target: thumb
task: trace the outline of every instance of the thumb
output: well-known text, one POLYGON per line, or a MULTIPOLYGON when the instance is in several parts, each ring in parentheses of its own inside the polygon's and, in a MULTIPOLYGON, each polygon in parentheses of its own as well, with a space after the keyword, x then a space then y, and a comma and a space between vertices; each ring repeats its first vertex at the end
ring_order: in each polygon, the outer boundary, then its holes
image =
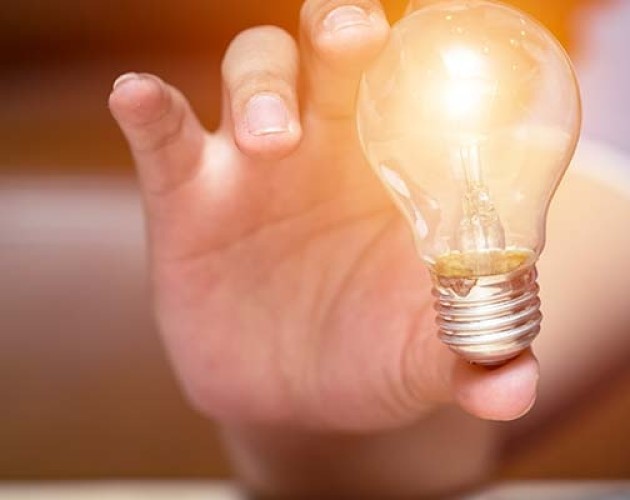
POLYGON ((435 335, 418 346, 412 342, 406 347, 407 351, 403 357, 405 361, 406 385, 418 403, 418 409, 422 409, 428 401, 444 402, 451 401, 472 415, 486 420, 507 421, 516 419, 526 414, 535 403, 539 373, 538 362, 530 350, 498 367, 488 367, 471 364, 449 352, 439 341, 435 335))
POLYGON ((523 416, 532 408, 536 399, 539 371, 538 362, 530 350, 500 367, 494 368, 472 365, 461 360, 454 368, 452 383, 453 398, 464 410, 477 417, 489 420, 505 421, 514 420, 523 416))

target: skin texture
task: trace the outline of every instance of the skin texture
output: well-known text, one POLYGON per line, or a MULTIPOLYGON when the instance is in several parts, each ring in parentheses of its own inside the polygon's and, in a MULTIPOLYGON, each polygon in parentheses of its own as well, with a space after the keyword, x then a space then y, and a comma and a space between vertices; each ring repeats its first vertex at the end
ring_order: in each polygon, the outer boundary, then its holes
MULTIPOLYGON (((476 416, 507 420, 523 413, 533 402, 537 366, 530 354, 493 372, 472 367, 456 359, 435 337, 429 276, 416 257, 410 234, 361 154, 354 126, 354 95, 362 67, 375 57, 389 30, 379 4, 363 1, 365 21, 332 32, 329 14, 340 2, 310 1, 303 6, 300 50, 291 37, 276 27, 260 27, 241 33, 228 48, 223 65, 225 106, 223 125, 214 135, 203 131, 182 95, 152 75, 128 75, 119 80, 110 98, 111 109, 129 140, 139 171, 148 218, 159 325, 189 399, 204 413, 222 419, 295 424, 346 430, 371 430, 410 422, 438 402, 455 400, 476 416), (257 135, 248 130, 247 102, 257 94, 278 96, 285 104, 289 122, 285 131, 257 135), (298 72, 304 87, 298 93, 298 72)), ((354 20, 341 10, 345 24, 354 20)))
MULTIPOLYGON (((495 449, 486 424, 459 413, 443 417, 441 407, 450 402, 471 415, 489 420, 512 420, 525 414, 535 402, 539 364, 530 352, 494 370, 471 366, 456 358, 436 337, 429 275, 415 253, 410 232, 362 156, 355 131, 354 101, 361 70, 378 52, 390 30, 378 1, 307 0, 302 8, 299 42, 278 28, 267 26, 244 31, 231 43, 223 62, 223 120, 214 133, 203 130, 182 94, 153 75, 127 74, 116 80, 109 105, 127 139, 136 163, 146 212, 156 313, 160 330, 183 389, 194 406, 223 425, 238 470, 255 489, 266 492, 314 491, 309 481, 286 481, 299 470, 338 459, 339 436, 346 436, 343 466, 359 474, 376 469, 385 479, 378 486, 394 483, 405 492, 438 491, 480 478, 495 449), (420 486, 415 468, 396 464, 397 476, 376 458, 391 455, 392 443, 415 442, 414 453, 430 454, 449 449, 448 445, 427 445, 433 422, 448 422, 446 429, 469 429, 466 435, 482 436, 454 476, 439 478, 429 472, 420 486), (314 435, 318 444, 317 460, 312 457, 314 435)), ((558 350, 558 336, 544 355, 551 360, 558 350)), ((345 490, 357 492, 356 486, 342 481, 345 490)))

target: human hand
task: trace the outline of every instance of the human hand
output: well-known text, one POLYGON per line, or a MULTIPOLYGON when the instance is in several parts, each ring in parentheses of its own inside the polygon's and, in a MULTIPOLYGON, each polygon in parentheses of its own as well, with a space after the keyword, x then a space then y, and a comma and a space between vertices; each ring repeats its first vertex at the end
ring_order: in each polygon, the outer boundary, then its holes
POLYGON ((453 401, 480 418, 510 420, 526 412, 534 402, 538 369, 531 352, 493 370, 468 365, 445 348, 436 337, 429 275, 420 262, 405 224, 362 156, 355 131, 354 116, 355 95, 361 71, 380 50, 390 29, 378 2, 371 0, 307 0, 302 9, 299 44, 279 28, 261 27, 244 31, 232 43, 223 61, 224 113, 219 130, 209 134, 202 128, 181 93, 152 75, 125 75, 118 80, 110 97, 110 108, 128 140, 137 166, 148 223, 152 276, 159 327, 185 392, 198 410, 221 421, 302 426, 319 429, 368 431, 403 426, 440 404, 453 401))

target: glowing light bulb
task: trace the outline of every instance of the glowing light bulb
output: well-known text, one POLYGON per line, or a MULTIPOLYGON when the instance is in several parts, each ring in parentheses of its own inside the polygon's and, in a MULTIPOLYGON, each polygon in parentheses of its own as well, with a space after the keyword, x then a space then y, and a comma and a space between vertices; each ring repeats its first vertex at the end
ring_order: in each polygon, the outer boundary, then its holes
POLYGON ((546 215, 550 200, 573 155, 580 129, 580 100, 575 75, 567 55, 552 35, 538 22, 512 7, 484 0, 452 0, 433 4, 409 14, 393 27, 390 38, 381 55, 363 75, 359 93, 357 117, 360 138, 367 158, 410 223, 419 253, 431 271, 437 303, 437 319, 441 339, 464 358, 480 364, 498 364, 517 355, 528 346, 539 331, 541 319, 535 263, 544 245, 546 215))

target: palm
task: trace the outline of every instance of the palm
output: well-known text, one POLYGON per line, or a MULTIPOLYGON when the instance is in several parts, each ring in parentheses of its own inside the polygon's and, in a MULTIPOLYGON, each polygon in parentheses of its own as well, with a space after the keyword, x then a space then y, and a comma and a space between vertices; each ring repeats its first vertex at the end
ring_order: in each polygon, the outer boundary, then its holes
POLYGON ((524 357, 520 376, 517 369, 481 372, 461 363, 435 339, 428 277, 415 254, 410 234, 359 150, 354 123, 354 101, 361 71, 381 49, 390 29, 376 2, 338 7, 335 23, 325 13, 337 3, 308 1, 301 12, 301 45, 278 28, 262 27, 244 32, 233 41, 223 61, 224 119, 218 133, 208 136, 180 92, 151 75, 124 75, 115 85, 109 104, 130 144, 138 169, 147 215, 157 315, 168 350, 190 399, 203 411, 223 421, 306 424, 337 429, 369 429, 397 425, 414 418, 429 405, 454 398, 471 413, 511 419, 531 403, 537 369, 531 357, 524 357), (500 399, 493 390, 512 385, 500 399))
MULTIPOLYGON (((269 168, 235 154, 230 165, 203 164, 195 180, 173 195, 187 199, 190 224, 177 230, 186 233, 186 249, 178 249, 179 254, 160 259, 157 274, 163 332, 179 361, 184 380, 198 380, 201 385, 191 389, 194 400, 208 412, 239 413, 239 417, 297 419, 325 425, 359 427, 397 423, 412 413, 399 358, 412 337, 427 331, 428 281, 415 256, 411 239, 399 216, 360 154, 352 125, 345 122, 343 136, 336 130, 337 143, 346 145, 341 152, 307 137, 293 155, 269 168), (234 180, 209 179, 209 172, 233 172, 234 180), (251 192, 243 192, 241 186, 252 186, 251 192), (232 400, 239 393, 238 403, 232 400)), ((211 139, 207 148, 222 147, 221 139, 211 139)))

